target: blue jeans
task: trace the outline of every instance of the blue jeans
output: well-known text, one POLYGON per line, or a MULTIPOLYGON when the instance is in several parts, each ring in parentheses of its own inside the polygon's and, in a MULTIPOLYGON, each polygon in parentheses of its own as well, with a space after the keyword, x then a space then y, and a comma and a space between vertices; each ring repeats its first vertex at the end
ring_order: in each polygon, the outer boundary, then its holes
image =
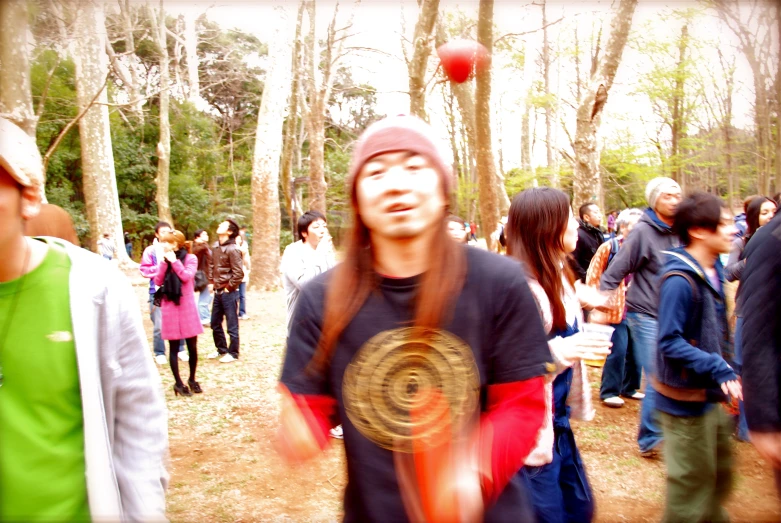
POLYGON ((525 466, 518 473, 523 479, 534 507, 537 523, 588 523, 592 521, 594 510, 594 499, 582 461, 571 430, 556 428, 554 438, 553 458, 551 463, 539 467, 525 466))
POLYGON ((656 355, 658 326, 655 318, 643 313, 629 312, 627 318, 631 340, 638 360, 646 376, 645 398, 642 402, 640 424, 638 436, 638 442, 641 452, 649 451, 660 444, 663 439, 663 434, 655 418, 655 398, 656 392, 653 388, 649 379, 654 373, 654 363, 656 355))
MULTIPOLYGON (((742 374, 742 339, 743 317, 737 317, 734 335, 734 355, 733 366, 738 374, 742 374)), ((744 404, 741 400, 739 403, 739 412, 737 428, 737 436, 740 441, 749 441, 748 434, 748 429, 745 414, 744 404)))
POLYGON ((203 323, 210 320, 211 315, 210 311, 211 299, 211 294, 207 286, 207 288, 200 292, 197 300, 197 304, 198 308, 200 321, 203 323))
POLYGON ((611 397, 624 396, 630 396, 636 392, 640 385, 640 371, 636 351, 632 350, 627 322, 626 319, 618 324, 613 324, 614 330, 611 341, 613 345, 603 367, 600 392, 600 399, 603 400, 611 397))
MULTIPOLYGON (((150 318, 153 324, 153 348, 155 356, 161 355, 165 356, 165 344, 161 336, 161 331, 162 315, 160 307, 155 307, 153 303, 153 295, 150 293, 148 302, 150 314, 150 318)), ((180 352, 184 350, 184 342, 180 341, 180 352)))
POLYGON ((235 358, 239 358, 239 331, 238 310, 239 290, 231 292, 215 292, 211 318, 211 325, 214 343, 219 354, 224 354, 229 353, 235 358), (226 320, 228 333, 230 340, 229 347, 226 342, 225 334, 222 324, 224 318, 226 320))
POLYGON ((239 316, 242 317, 246 315, 246 282, 242 282, 239 287, 239 316))

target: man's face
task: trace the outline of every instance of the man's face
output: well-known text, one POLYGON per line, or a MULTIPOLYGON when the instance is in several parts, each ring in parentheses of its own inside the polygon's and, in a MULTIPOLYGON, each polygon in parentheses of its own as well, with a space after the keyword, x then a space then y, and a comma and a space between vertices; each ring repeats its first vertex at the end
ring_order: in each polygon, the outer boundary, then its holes
POLYGON ((461 243, 466 242, 466 230, 463 222, 449 221, 448 224, 448 231, 450 235, 456 242, 461 243))
POLYGON ((682 198, 681 190, 677 188, 673 188, 662 193, 657 200, 655 209, 656 213, 665 218, 670 219, 674 218, 677 207, 682 198))
POLYGON ((691 236, 701 238, 709 249, 715 254, 730 253, 732 243, 738 231, 734 223, 732 215, 726 209, 722 209, 718 227, 715 231, 711 231, 704 229, 697 229, 692 233, 690 233, 691 236))
POLYGON ((217 229, 217 235, 228 235, 230 230, 229 227, 230 226, 229 222, 225 221, 220 223, 217 229))
POLYGON ((155 236, 158 240, 159 241, 162 235, 172 232, 172 228, 165 226, 163 226, 159 228, 155 234, 155 236))
POLYGON ((597 205, 592 205, 588 207, 588 212, 584 216, 584 221, 589 224, 595 227, 599 227, 601 225, 602 217, 601 211, 597 205))
POLYGON ((199 241, 204 243, 208 243, 209 239, 208 233, 205 231, 203 232, 202 232, 198 239, 199 241))
POLYGON ((16 235, 23 235, 24 221, 37 215, 40 208, 40 200, 36 189, 26 188, 19 185, 4 168, 0 167, 0 244, 13 240, 16 235))
POLYGON ((307 231, 302 234, 308 244, 314 249, 318 246, 321 240, 328 234, 327 223, 321 219, 317 219, 308 225, 307 231))
POLYGON ((408 239, 417 237, 428 230, 432 230, 443 217, 446 205, 441 184, 440 176, 426 157, 406 151, 381 154, 366 162, 357 177, 356 188, 358 211, 364 223, 372 234, 394 239, 408 239))

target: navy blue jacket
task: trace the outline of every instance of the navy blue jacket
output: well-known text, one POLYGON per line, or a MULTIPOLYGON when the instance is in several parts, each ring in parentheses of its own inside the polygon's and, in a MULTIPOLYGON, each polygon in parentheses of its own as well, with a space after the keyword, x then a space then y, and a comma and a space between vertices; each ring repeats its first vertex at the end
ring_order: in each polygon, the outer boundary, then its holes
POLYGON ((679 248, 665 252, 667 261, 660 275, 662 279, 658 312, 658 349, 656 357, 656 379, 663 384, 674 388, 691 389, 706 389, 706 403, 678 401, 663 397, 658 409, 676 415, 698 415, 705 411, 708 404, 726 399, 720 389, 720 384, 736 379, 736 374, 724 358, 731 354, 723 289, 723 267, 718 259, 715 266, 720 282, 719 288, 714 287, 697 261, 683 249, 679 248), (697 287, 696 293, 691 284, 685 277, 678 275, 664 276, 670 272, 686 273, 697 287))

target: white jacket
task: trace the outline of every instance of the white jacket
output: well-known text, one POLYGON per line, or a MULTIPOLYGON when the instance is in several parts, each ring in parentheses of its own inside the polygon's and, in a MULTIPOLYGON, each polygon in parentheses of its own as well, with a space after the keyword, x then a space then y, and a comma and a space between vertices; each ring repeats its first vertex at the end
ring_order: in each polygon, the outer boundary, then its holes
POLYGON ((71 317, 78 365, 83 413, 87 493, 92 521, 165 521, 165 492, 169 481, 165 466, 168 454, 167 413, 162 393, 160 378, 152 360, 142 322, 138 300, 125 276, 111 263, 92 253, 59 239, 46 237, 45 242, 65 248, 72 262, 69 280, 71 317))

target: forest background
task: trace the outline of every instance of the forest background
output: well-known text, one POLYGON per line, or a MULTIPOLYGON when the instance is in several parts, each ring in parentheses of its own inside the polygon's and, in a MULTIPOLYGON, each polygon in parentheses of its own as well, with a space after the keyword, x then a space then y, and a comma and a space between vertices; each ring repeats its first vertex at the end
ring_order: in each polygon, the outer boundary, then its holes
POLYGON ((369 124, 389 114, 412 113, 430 121, 448 146, 457 182, 451 209, 489 234, 517 192, 532 186, 549 185, 568 191, 575 207, 594 200, 606 211, 644 205, 643 187, 650 178, 662 175, 674 177, 686 190, 703 189, 725 198, 736 208, 747 194, 772 194, 781 190, 781 69, 779 65, 780 8, 773 2, 758 0, 718 0, 664 3, 620 0, 596 2, 400 0, 225 2, 57 0, 2 0, 0 8, 0 112, 36 138, 46 167, 46 199, 70 212, 83 245, 93 248, 100 234, 110 232, 123 254, 122 232, 130 234, 136 259, 151 240, 154 223, 165 218, 189 236, 200 227, 212 231, 228 216, 249 229, 254 269, 251 284, 264 289, 277 286, 279 252, 293 240, 296 217, 311 207, 325 212, 337 244, 349 221, 349 198, 344 185, 352 143, 369 124), (447 81, 434 49, 458 38, 481 41, 492 54, 491 68, 460 85, 447 81))

